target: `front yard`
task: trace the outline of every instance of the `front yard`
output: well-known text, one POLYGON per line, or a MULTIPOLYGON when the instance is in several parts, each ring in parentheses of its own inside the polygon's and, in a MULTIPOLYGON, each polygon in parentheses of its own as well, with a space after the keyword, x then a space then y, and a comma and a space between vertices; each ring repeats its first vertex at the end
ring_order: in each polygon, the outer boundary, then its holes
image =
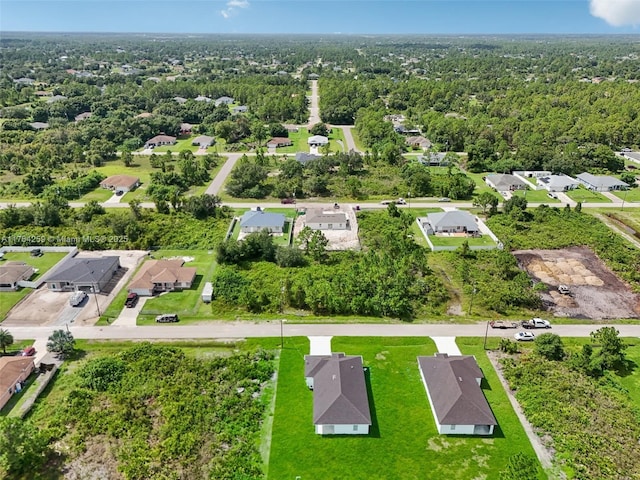
POLYGON ((369 367, 370 397, 373 424, 370 434, 365 436, 321 436, 315 434, 312 419, 313 394, 305 385, 303 355, 310 351, 307 338, 286 338, 280 361, 268 474, 268 480, 301 478, 306 479, 412 479, 435 478, 460 479, 498 478, 499 473, 506 465, 510 456, 520 452, 533 456, 533 450, 495 374, 482 350, 481 338, 464 347, 463 353, 475 353, 487 379, 484 391, 499 423, 495 434, 489 438, 468 436, 444 436, 438 434, 417 365, 417 355, 433 355, 437 349, 429 338, 345 338, 333 338, 332 351, 363 356, 365 366, 369 367))
POLYGON ((529 190, 524 191, 520 190, 513 192, 513 196, 524 196, 528 203, 537 203, 556 204, 561 202, 556 198, 550 198, 548 190, 529 190))
POLYGON ((611 203, 611 200, 597 192, 592 191, 585 188, 579 185, 579 188, 566 192, 567 196, 573 200, 577 202, 588 203, 611 203))

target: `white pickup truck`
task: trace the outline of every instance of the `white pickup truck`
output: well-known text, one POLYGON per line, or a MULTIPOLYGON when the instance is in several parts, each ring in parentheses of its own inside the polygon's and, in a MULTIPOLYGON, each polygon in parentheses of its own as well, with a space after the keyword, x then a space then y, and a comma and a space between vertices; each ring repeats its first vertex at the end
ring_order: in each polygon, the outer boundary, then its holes
POLYGON ((541 328, 551 328, 551 325, 549 321, 539 318, 538 319, 537 317, 530 320, 522 322, 522 327, 526 329, 541 328))

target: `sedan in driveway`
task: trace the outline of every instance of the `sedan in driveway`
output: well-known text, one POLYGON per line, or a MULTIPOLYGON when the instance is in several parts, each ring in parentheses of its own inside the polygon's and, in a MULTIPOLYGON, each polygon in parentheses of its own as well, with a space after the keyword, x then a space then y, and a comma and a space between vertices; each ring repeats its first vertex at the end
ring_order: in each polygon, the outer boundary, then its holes
POLYGON ((518 341, 533 341, 535 338, 535 334, 531 332, 523 331, 524 332, 519 332, 515 334, 514 333, 514 338, 518 341))
POLYGON ((21 356, 31 356, 35 355, 36 351, 34 347, 30 346, 32 347, 27 347, 21 352, 21 356))

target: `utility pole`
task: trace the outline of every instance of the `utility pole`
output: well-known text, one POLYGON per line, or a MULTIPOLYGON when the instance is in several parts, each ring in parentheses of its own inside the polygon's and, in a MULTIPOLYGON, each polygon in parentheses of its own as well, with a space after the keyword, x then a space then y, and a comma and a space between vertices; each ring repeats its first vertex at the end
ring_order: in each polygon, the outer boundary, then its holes
POLYGON ((486 327, 484 339, 483 349, 486 350, 487 336, 488 334, 489 322, 487 319, 486 326, 486 327))
POLYGON ((98 316, 99 318, 101 315, 98 299, 97 296, 96 288, 96 284, 94 283, 92 287, 97 310, 98 316))
POLYGON ((471 315, 473 303, 474 298, 477 292, 476 284, 474 284, 472 292, 472 294, 468 310, 468 315, 471 315))

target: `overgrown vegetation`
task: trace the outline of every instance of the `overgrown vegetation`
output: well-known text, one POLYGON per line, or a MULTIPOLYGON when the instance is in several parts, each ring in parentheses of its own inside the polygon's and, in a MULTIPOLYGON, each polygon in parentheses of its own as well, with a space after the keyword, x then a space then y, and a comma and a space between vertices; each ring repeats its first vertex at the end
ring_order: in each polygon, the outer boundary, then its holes
MULTIPOLYGON (((264 468, 256 446, 266 403, 259 396, 274 372, 271 354, 265 351, 246 352, 206 359, 198 359, 188 356, 179 348, 143 343, 108 357, 99 357, 86 362, 67 380, 72 386, 68 394, 57 403, 38 410, 34 416, 49 440, 50 448, 60 451, 68 462, 81 457, 97 443, 107 447, 101 463, 106 475, 115 467, 127 479, 169 478, 174 479, 208 478, 215 479, 252 479, 262 478, 264 468)), ((10 473, 18 475, 21 470, 14 468, 10 473)))

